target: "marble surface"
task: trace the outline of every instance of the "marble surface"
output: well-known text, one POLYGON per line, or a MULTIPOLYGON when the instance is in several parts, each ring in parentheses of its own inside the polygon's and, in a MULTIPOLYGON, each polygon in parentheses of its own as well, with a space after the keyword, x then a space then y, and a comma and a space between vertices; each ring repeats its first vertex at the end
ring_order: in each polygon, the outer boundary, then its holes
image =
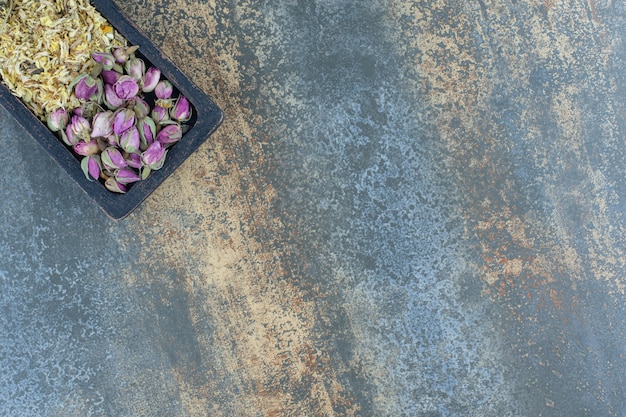
POLYGON ((618 1, 417 1, 281 0, 272 2, 193 0, 117 2, 147 35, 227 113, 221 128, 126 220, 109 220, 60 170, 6 111, 0 110, 0 212, 0 414, 10 416, 567 416, 626 416, 626 317, 624 305, 626 282, 626 190, 625 113, 626 5, 618 1))

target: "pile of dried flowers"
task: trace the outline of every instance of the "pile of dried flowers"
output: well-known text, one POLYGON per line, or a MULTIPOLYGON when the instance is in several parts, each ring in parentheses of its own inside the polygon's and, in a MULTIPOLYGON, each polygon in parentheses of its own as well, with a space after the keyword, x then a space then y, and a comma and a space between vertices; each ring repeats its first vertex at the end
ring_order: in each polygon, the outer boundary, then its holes
POLYGON ((31 109, 75 154, 87 179, 102 181, 107 189, 114 192, 125 193, 130 184, 147 178, 150 173, 162 167, 169 147, 178 141, 189 127, 185 124, 191 117, 191 105, 185 97, 175 93, 171 82, 161 78, 161 71, 155 67, 146 68, 146 62, 136 55, 137 46, 128 47, 125 39, 115 31, 87 0, 0 0, 0 74, 3 83, 31 109))
POLYGON ((0 74, 2 81, 14 95, 20 98, 33 113, 42 120, 46 119, 46 114, 58 108, 75 108, 80 104, 68 86, 75 77, 82 73, 89 73, 95 64, 91 59, 91 52, 109 50, 113 47, 127 46, 126 41, 87 0, 5 0, 0 3, 0 74))
POLYGON ((107 189, 114 192, 125 193, 129 184, 146 179, 151 172, 162 167, 169 147, 180 140, 188 127, 185 123, 190 120, 192 110, 189 101, 182 95, 173 96, 174 88, 170 82, 161 78, 161 71, 155 67, 146 68, 145 62, 134 54, 138 47, 117 48, 110 52, 93 52, 92 57, 97 64, 91 74, 80 75, 71 83, 74 93, 81 105, 70 112, 60 108, 49 114, 47 121, 50 130, 57 132, 64 143, 72 148, 75 153, 82 157, 81 166, 87 179, 102 179, 107 189))

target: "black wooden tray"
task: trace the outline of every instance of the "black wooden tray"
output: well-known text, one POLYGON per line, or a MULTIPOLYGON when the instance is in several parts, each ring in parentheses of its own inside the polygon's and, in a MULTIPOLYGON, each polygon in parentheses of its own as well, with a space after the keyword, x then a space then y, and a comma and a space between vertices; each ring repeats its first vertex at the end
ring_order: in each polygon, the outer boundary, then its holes
POLYGON ((21 100, 11 94, 6 86, 0 82, 0 103, 50 155, 69 175, 102 209, 111 219, 123 219, 136 208, 219 127, 223 119, 223 113, 213 101, 193 83, 134 25, 111 0, 92 0, 92 3, 117 31, 125 37, 131 45, 139 45, 140 56, 146 61, 146 67, 152 65, 160 69, 163 77, 169 80, 180 93, 187 97, 193 108, 193 116, 189 123, 191 127, 181 140, 169 149, 164 166, 159 170, 153 171, 147 179, 133 184, 126 194, 117 194, 106 189, 100 182, 87 180, 76 157, 24 104, 21 100))

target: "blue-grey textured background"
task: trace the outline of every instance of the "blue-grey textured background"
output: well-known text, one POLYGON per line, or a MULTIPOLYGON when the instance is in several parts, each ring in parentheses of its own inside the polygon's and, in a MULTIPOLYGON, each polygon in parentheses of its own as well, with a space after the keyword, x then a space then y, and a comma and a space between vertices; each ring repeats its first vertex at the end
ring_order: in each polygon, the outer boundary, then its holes
POLYGON ((72 183, 6 111, 0 111, 0 211, 0 414, 10 416, 587 416, 626 416, 626 347, 625 343, 626 233, 623 215, 626 204, 625 108, 626 6, 619 1, 328 1, 222 2, 196 0, 164 1, 130 0, 118 3, 163 51, 226 111, 224 126, 133 214, 120 222, 111 221, 72 183))

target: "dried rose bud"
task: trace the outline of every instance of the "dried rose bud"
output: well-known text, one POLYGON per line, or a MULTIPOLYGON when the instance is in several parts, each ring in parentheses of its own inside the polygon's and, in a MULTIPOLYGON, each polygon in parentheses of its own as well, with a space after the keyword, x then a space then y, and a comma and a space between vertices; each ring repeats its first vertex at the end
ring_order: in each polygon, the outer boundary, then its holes
POLYGON ((170 145, 180 140, 182 136, 182 131, 180 125, 176 124, 172 124, 164 127, 162 129, 157 135, 156 140, 165 146, 170 145))
POLYGON ((105 187, 110 191, 120 193, 125 193, 128 191, 127 190, 126 186, 116 181, 114 177, 109 177, 105 182, 105 187))
POLYGON ((81 138, 74 134, 71 128, 71 125, 68 124, 64 130, 60 130, 59 132, 61 136, 62 141, 68 146, 72 146, 79 142, 81 138))
POLYGON ((103 70, 111 70, 115 63, 116 62, 114 57, 112 54, 103 52, 93 52, 92 55, 92 59, 96 62, 101 65, 103 70))
POLYGON ((156 87, 160 80, 161 72, 158 68, 154 67, 150 67, 146 72, 142 79, 142 91, 148 93, 153 91, 156 87))
POLYGON ((138 169, 142 167, 142 163, 140 157, 140 155, 136 153, 132 153, 127 156, 126 161, 128 166, 138 169))
POLYGON ((103 70, 101 73, 102 80, 103 80, 105 84, 114 85, 122 74, 114 70, 103 70))
POLYGON ((162 123, 167 120, 169 119, 169 117, 168 110, 162 106, 156 105, 153 109, 151 113, 151 118, 157 123, 162 123))
POLYGON ((98 85, 95 79, 88 75, 83 75, 76 78, 71 84, 74 88, 74 92, 77 98, 84 100, 88 100, 98 93, 98 85))
POLYGON ((71 122, 69 126, 73 134, 79 138, 87 141, 90 137, 91 128, 90 123, 88 119, 81 116, 75 115, 71 117, 71 122))
POLYGON ((128 166, 128 164, 124 158, 122 154, 117 148, 113 147, 107 147, 101 154, 101 161, 103 166, 107 169, 111 171, 128 166))
POLYGON ((113 133, 113 120, 114 114, 110 111, 105 111, 96 114, 92 120, 92 128, 91 137, 96 138, 100 137, 105 138, 113 133))
POLYGON ((87 179, 91 181, 93 179, 98 179, 100 175, 101 170, 101 166, 100 159, 98 155, 91 155, 84 157, 81 161, 81 168, 87 179))
POLYGON ((73 149, 76 154, 84 156, 95 155, 99 153, 100 151, 98 144, 96 140, 92 140, 87 142, 80 141, 73 146, 73 149))
POLYGON ((113 130, 116 135, 121 135, 129 129, 135 124, 135 112, 129 109, 124 108, 120 109, 114 113, 114 117, 113 130))
POLYGON ((129 108, 131 108, 135 112, 137 119, 142 119, 146 117, 150 114, 151 110, 149 104, 145 101, 139 97, 134 97, 130 102, 129 108))
POLYGON ((133 153, 139 150, 140 146, 140 137, 139 132, 136 126, 132 126, 131 128, 124 132, 120 138, 120 145, 123 150, 129 153, 133 153))
POLYGON ((125 69, 127 74, 137 80, 141 80, 143 78, 145 71, 145 65, 144 61, 139 58, 131 58, 126 62, 125 69))
POLYGON ((149 117, 143 118, 145 119, 140 119, 137 124, 141 139, 140 149, 144 150, 150 145, 154 142, 154 138, 156 134, 156 125, 153 119, 149 117))
POLYGON ((136 96, 139 91, 138 80, 128 75, 122 75, 114 85, 113 87, 115 92, 120 99, 126 100, 130 99, 136 96))
POLYGON ((112 110, 116 110, 124 104, 124 100, 119 97, 115 91, 112 85, 108 84, 105 84, 104 89, 105 90, 104 101, 105 105, 112 110))
POLYGON ((116 181, 124 185, 141 180, 141 178, 137 172, 131 168, 121 168, 115 172, 115 177, 116 181))
POLYGON ((69 115, 67 111, 62 108, 58 108, 50 113, 47 118, 47 124, 50 130, 54 132, 62 131, 66 127, 69 120, 69 115))
POLYGON ((136 46, 132 46, 128 48, 119 47, 113 51, 113 55, 115 59, 118 64, 122 64, 126 63, 132 53, 133 53, 140 47, 136 46))
POLYGON ((170 117, 175 120, 182 122, 187 122, 191 117, 191 106, 189 102, 185 97, 181 95, 174 106, 170 110, 170 117))
POLYGON ((156 86, 154 91, 158 99, 169 99, 173 93, 173 86, 170 82, 166 80, 163 80, 158 82, 156 86))
POLYGON ((156 170, 160 169, 163 165, 165 158, 167 152, 164 147, 160 142, 154 141, 141 155, 141 161, 144 167, 148 167, 152 170, 156 170))

